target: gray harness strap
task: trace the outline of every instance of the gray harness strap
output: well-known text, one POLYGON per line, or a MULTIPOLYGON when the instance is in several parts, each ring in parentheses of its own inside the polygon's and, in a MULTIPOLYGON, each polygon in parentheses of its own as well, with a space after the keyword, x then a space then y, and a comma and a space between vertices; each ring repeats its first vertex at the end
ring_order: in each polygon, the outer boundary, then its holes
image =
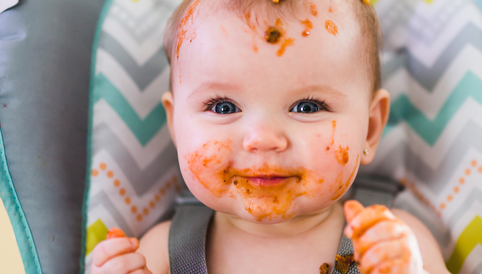
POLYGON ((203 205, 182 205, 177 207, 170 229, 168 242, 170 265, 170 274, 207 274, 207 269, 205 251, 207 229, 214 211, 203 205))
MULTIPOLYGON (((343 233, 342 236, 337 253, 337 254, 342 256, 345 255, 349 255, 354 253, 353 244, 352 246, 352 241, 346 237, 343 233)), ((356 263, 352 263, 349 268, 347 274, 361 274, 358 269, 356 263)), ((332 274, 341 274, 343 273, 339 271, 334 267, 333 267, 332 274)), ((336 265, 336 261, 334 265, 335 267, 336 265)))
MULTIPOLYGON (((206 241, 206 237, 210 221, 213 215, 213 211, 200 203, 192 196, 188 197, 181 197, 178 201, 181 205, 177 206, 176 213, 172 222, 169 234, 169 247, 170 269, 170 274, 207 274, 207 268, 205 252, 206 241)), ((396 182, 389 182, 385 179, 380 178, 360 179, 357 178, 352 188, 353 192, 351 198, 358 200, 365 206, 373 204, 383 204, 390 207, 396 194, 399 190, 396 182)), ((337 254, 342 256, 354 253, 351 240, 342 235, 337 254)), ((352 262, 347 274, 360 274, 356 264, 352 262)), ((333 267, 332 274, 342 274, 333 267)))

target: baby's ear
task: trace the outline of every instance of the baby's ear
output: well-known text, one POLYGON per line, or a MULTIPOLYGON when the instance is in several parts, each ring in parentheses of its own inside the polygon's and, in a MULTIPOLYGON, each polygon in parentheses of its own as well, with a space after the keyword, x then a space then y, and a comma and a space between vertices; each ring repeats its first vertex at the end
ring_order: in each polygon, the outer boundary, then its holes
POLYGON ((172 139, 174 143, 174 145, 176 145, 176 141, 173 126, 173 120, 174 102, 173 95, 172 91, 168 91, 163 94, 162 99, 162 103, 165 109, 167 117, 166 117, 169 130, 172 139))
POLYGON ((378 145, 383 133, 385 127, 388 120, 390 109, 390 96, 388 92, 384 89, 379 89, 376 93, 370 105, 369 116, 369 121, 368 128, 367 137, 365 145, 364 152, 361 159, 361 164, 365 165, 370 163, 374 158, 378 145))

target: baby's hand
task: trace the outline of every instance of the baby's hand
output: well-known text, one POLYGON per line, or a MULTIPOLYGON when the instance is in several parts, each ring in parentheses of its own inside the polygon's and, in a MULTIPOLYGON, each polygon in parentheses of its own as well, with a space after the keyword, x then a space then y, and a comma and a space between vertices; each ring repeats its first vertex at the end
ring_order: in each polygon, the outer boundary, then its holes
POLYGON ((110 274, 108 273, 117 274, 152 274, 146 267, 146 261, 143 255, 135 252, 139 246, 139 241, 135 238, 127 238, 125 234, 119 228, 112 228, 107 235, 107 240, 103 241, 96 246, 93 251, 93 257, 91 269, 91 274, 110 274))
POLYGON ((395 274, 425 274, 422 259, 416 238, 411 229, 403 222, 394 216, 391 211, 384 206, 380 205, 375 205, 365 208, 358 201, 347 201, 344 206, 345 214, 348 224, 344 232, 347 237, 352 239, 355 253, 354 252, 355 259, 358 263, 360 272, 364 274, 386 273, 395 274))

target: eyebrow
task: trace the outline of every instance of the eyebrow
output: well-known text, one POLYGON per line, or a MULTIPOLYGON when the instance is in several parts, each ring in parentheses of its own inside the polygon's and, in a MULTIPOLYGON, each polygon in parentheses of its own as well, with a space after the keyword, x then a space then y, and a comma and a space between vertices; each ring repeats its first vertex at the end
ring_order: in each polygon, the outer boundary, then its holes
MULTIPOLYGON (((198 93, 201 93, 206 90, 221 90, 225 91, 230 90, 237 90, 239 89, 237 85, 229 83, 217 82, 213 82, 204 82, 195 87, 192 92, 188 95, 187 99, 188 99, 198 93)), ((311 85, 313 86, 308 86, 297 89, 293 91, 298 94, 303 94, 315 91, 322 91, 325 95, 332 96, 340 99, 346 97, 347 95, 329 86, 325 85, 311 85)))
POLYGON ((323 92, 323 94, 337 98, 337 97, 341 99, 342 98, 346 97, 347 95, 335 89, 330 86, 324 85, 311 85, 313 86, 308 86, 297 89, 294 90, 294 92, 303 94, 315 91, 319 91, 323 92))
POLYGON ((231 90, 238 90, 238 86, 230 83, 214 82, 203 82, 194 88, 192 92, 188 95, 188 99, 194 95, 198 93, 201 93, 206 90, 224 90, 222 91, 231 90))

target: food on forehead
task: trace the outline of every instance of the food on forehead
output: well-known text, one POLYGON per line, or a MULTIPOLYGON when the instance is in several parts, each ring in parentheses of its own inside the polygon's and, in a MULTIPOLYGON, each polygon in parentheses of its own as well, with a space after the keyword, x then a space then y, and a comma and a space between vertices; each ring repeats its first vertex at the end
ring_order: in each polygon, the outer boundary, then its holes
POLYGON ((337 36, 338 32, 338 28, 336 24, 332 21, 331 20, 327 20, 325 23, 325 27, 329 33, 335 35, 333 36, 337 36))
POLYGON ((277 52, 277 56, 281 57, 284 53, 286 49, 286 47, 294 45, 294 39, 292 38, 286 38, 281 45, 280 49, 277 52))
POLYGON ((276 27, 271 26, 266 30, 266 34, 265 37, 267 42, 273 44, 274 44, 278 43, 282 35, 282 34, 278 28, 276 27))
POLYGON ((313 27, 313 25, 311 21, 307 19, 305 21, 301 21, 301 23, 305 26, 305 30, 302 32, 302 36, 306 37, 307 36, 310 34, 310 31, 313 27))
POLYGON ((372 4, 371 3, 371 1, 369 0, 363 0, 364 3, 368 5, 372 4))
POLYGON ((180 22, 178 35, 177 39, 176 56, 179 61, 179 58, 180 50, 184 41, 185 40, 189 39, 191 41, 196 36, 195 29, 191 30, 191 34, 189 37, 188 34, 189 28, 193 21, 194 12, 201 0, 197 0, 191 5, 180 22))
POLYGON ((318 13, 316 5, 313 3, 311 3, 310 6, 311 14, 316 17, 318 13))
POLYGON ((179 62, 180 50, 185 40, 191 41, 196 38, 196 28, 192 28, 194 12, 197 6, 200 2, 200 0, 196 0, 189 8, 179 24, 179 29, 177 37, 176 55, 178 63, 179 75, 179 82, 182 83, 181 68, 179 62))
POLYGON ((349 269, 351 264, 355 262, 354 255, 352 254, 342 255, 338 255, 337 253, 336 258, 336 260, 335 269, 339 271, 344 274, 346 274, 347 273, 349 269))
POLYGON ((126 235, 121 229, 117 228, 111 228, 107 233, 106 239, 121 238, 126 237, 126 235))
POLYGON ((319 271, 320 269, 320 274, 328 274, 329 266, 329 264, 328 263, 324 263, 320 266, 319 271))

